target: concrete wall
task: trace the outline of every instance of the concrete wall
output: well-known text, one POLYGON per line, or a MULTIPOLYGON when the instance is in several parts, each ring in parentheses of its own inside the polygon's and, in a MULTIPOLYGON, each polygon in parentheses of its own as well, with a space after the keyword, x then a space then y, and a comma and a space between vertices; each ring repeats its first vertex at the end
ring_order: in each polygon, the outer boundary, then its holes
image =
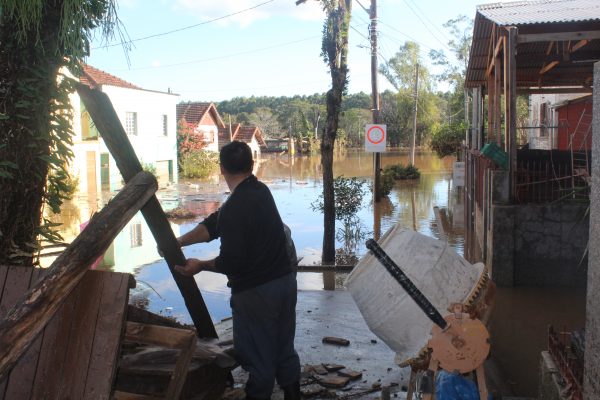
POLYGON ((492 205, 492 225, 488 235, 488 259, 494 281, 501 286, 584 286, 586 279, 586 260, 581 261, 586 249, 588 238, 588 230, 587 205, 565 203, 545 205, 492 205))
POLYGON ((589 252, 586 316, 586 342, 584 376, 584 400, 591 400, 600 399, 600 298, 599 294, 600 288, 600 163, 600 63, 596 63, 594 70, 593 120, 592 167, 592 179, 590 209, 590 228, 589 235, 590 239, 589 252))

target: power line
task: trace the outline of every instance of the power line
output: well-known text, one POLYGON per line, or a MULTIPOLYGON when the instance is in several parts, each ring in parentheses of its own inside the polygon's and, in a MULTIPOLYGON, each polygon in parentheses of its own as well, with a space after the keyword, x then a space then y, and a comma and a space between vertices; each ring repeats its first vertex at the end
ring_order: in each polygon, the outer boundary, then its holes
POLYGON ((174 67, 192 64, 212 61, 234 57, 238 56, 251 54, 275 48, 283 47, 314 39, 321 36, 313 36, 297 40, 273 45, 261 48, 255 49, 219 56, 203 59, 194 60, 171 64, 154 66, 142 67, 126 69, 116 69, 113 71, 126 71, 143 70, 165 68, 174 67))
POLYGON ((406 1, 410 1, 412 4, 422 16, 430 22, 431 26, 433 26, 443 37, 448 34, 447 33, 440 30, 436 24, 432 22, 427 15, 427 14, 423 12, 414 0, 404 0, 406 1))
POLYGON ((412 7, 406 0, 405 3, 417 18, 423 23, 423 27, 435 38, 443 47, 447 48, 447 45, 440 40, 428 27, 427 24, 421 17, 412 7))
POLYGON ((431 50, 435 50, 432 47, 428 46, 423 43, 419 41, 413 37, 401 31, 400 31, 391 25, 379 20, 379 23, 395 31, 408 38, 412 41, 418 44, 431 50))
POLYGON ((123 41, 116 43, 109 44, 93 48, 91 49, 99 49, 112 47, 117 46, 130 44, 136 42, 153 38, 167 35, 189 29, 204 25, 221 20, 252 10, 277 0, 268 0, 254 6, 229 14, 222 16, 196 24, 187 26, 169 31, 155 34, 139 38, 134 39, 127 41, 123 41))

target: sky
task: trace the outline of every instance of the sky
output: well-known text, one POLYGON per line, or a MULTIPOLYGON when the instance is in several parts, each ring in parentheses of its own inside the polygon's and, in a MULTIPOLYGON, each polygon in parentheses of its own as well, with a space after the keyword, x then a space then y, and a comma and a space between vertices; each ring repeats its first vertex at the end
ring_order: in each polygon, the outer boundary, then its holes
MULTIPOLYGON (((87 63, 145 89, 178 93, 182 101, 220 101, 238 97, 307 95, 326 92, 330 86, 328 70, 320 55, 324 15, 317 0, 309 0, 297 7, 294 0, 117 0, 119 17, 129 39, 133 42, 130 51, 125 51, 118 36, 106 40, 101 38, 98 31, 92 43, 87 63)), ((488 0, 378 0, 378 43, 380 64, 392 57, 406 40, 419 42, 424 57, 431 49, 444 50, 447 54, 448 31, 442 24, 462 14, 474 19, 477 4, 484 3, 488 0)), ((361 6, 370 7, 370 0, 353 1, 349 54, 349 93, 371 92, 370 55, 368 36, 369 15, 361 6)), ((380 74, 378 78, 380 91, 393 88, 380 74)))

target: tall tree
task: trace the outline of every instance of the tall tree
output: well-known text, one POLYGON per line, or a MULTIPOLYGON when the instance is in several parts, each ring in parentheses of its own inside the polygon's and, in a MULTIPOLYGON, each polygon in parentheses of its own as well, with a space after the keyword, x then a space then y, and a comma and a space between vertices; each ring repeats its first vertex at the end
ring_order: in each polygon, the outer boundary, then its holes
POLYGON ((40 235, 53 238, 48 221, 42 222, 42 209, 45 203, 57 213, 62 202, 67 174, 66 164, 71 156, 71 110, 68 96, 73 87, 71 79, 58 73, 65 67, 75 74, 79 69, 79 63, 88 52, 92 29, 102 26, 105 37, 110 37, 117 22, 115 10, 116 0, 0 0, 0 186, 2 190, 0 197, 0 264, 31 265, 40 235))
POLYGON ((435 110, 436 99, 432 93, 433 83, 425 62, 420 55, 420 47, 416 42, 407 41, 400 47, 398 51, 387 63, 380 66, 379 70, 394 87, 398 92, 396 98, 397 106, 390 105, 391 99, 389 94, 384 98, 382 106, 382 117, 385 123, 396 125, 391 130, 393 140, 396 134, 398 144, 406 145, 411 143, 414 110, 415 102, 414 89, 417 75, 416 71, 419 64, 418 91, 418 107, 420 111, 417 115, 417 124, 416 141, 419 146, 431 130, 431 126, 435 121, 438 114, 435 110))
MULTIPOLYGON (((348 60, 348 45, 352 0, 321 0, 321 4, 326 16, 323 27, 323 34, 321 55, 329 68, 332 86, 326 95, 326 104, 327 116, 321 143, 321 159, 323 174, 323 198, 324 232, 322 255, 322 262, 326 265, 335 263, 335 208, 333 168, 333 154, 343 96, 347 88, 348 60)), ((302 3, 307 0, 297 0, 296 4, 302 3)))
POLYGON ((473 20, 463 15, 457 17, 449 20, 443 25, 449 31, 449 38, 447 45, 451 55, 451 58, 442 50, 432 50, 429 55, 435 65, 443 66, 443 72, 437 76, 438 80, 447 82, 451 87, 451 92, 452 96, 448 99, 447 116, 445 119, 449 124, 458 123, 464 120, 464 82, 469 58, 473 27, 473 20))

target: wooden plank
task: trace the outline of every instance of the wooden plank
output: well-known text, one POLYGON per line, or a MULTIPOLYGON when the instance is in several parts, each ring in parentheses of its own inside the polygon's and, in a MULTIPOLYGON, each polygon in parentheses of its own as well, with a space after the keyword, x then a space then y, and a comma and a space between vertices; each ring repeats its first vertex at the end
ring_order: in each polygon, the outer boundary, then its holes
POLYGON ((9 267, 0 265, 0 305, 2 301, 5 284, 6 279, 9 269, 9 267))
POLYGON ((587 45, 589 42, 590 41, 586 39, 578 41, 575 45, 573 45, 571 49, 571 53, 572 53, 587 45))
POLYGON ((157 397, 147 395, 131 393, 119 391, 115 391, 113 398, 113 400, 156 400, 161 398, 157 397))
POLYGON ((511 201, 515 200, 515 178, 517 158, 516 127, 516 66, 517 28, 510 26, 507 30, 507 42, 505 47, 504 70, 505 119, 506 141, 508 145, 509 163, 509 188, 511 201))
POLYGON ((45 329, 43 335, 42 346, 33 387, 32 399, 41 399, 48 400, 59 399, 62 377, 65 372, 64 367, 67 350, 71 337, 71 326, 73 319, 73 312, 81 290, 79 284, 71 293, 59 309, 45 329))
POLYGON ((165 396, 166 399, 179 399, 187 377, 188 369, 191 360, 194 353, 196 342, 196 336, 193 334, 189 334, 186 343, 182 346, 180 354, 172 375, 171 376, 171 380, 167 389, 165 396))
POLYGON ((124 329, 129 290, 129 274, 103 272, 104 283, 98 318, 85 388, 84 398, 103 399, 108 399, 114 382, 119 354, 122 334, 124 329))
POLYGON ((136 323, 137 322, 127 322, 126 329, 125 338, 130 341, 156 345, 171 348, 181 349, 177 362, 173 371, 169 385, 165 394, 165 399, 177 399, 180 395, 187 377, 188 368, 195 349, 196 337, 193 331, 162 326, 136 323))
MULTIPOLYGON (((29 349, 21 358, 11 372, 9 376, 5 396, 6 399, 29 399, 32 391, 42 340, 43 335, 39 334, 29 349)), ((29 282, 28 289, 32 287, 46 271, 39 268, 34 268, 29 282)))
MULTIPOLYGON (((141 211, 159 247, 165 255, 165 259, 172 275, 181 293, 196 329, 199 337, 218 337, 211 318, 194 278, 181 275, 174 270, 174 265, 183 265, 186 260, 161 206, 154 195, 141 211)), ((142 171, 142 167, 113 107, 107 95, 98 90, 94 90, 83 84, 77 84, 77 90, 98 130, 115 161, 126 183, 136 174, 142 171)))
POLYGON ((175 348, 179 349, 184 348, 187 344, 191 330, 187 330, 167 327, 157 325, 143 324, 132 322, 127 322, 126 326, 125 339, 134 342, 138 342, 171 348, 175 348))
POLYGON ((71 326, 70 342, 66 352, 64 368, 65 373, 61 382, 60 398, 73 399, 83 399, 88 368, 89 364, 99 308, 104 282, 100 271, 88 271, 80 282, 80 294, 73 313, 73 322, 71 326))
POLYGON ((88 268, 108 247, 114 238, 130 219, 157 189, 156 179, 149 173, 141 172, 106 206, 94 216, 87 227, 52 265, 45 278, 28 291, 0 323, 0 377, 4 377, 14 366, 17 361, 47 324, 72 290, 76 287, 88 268))
POLYGON ((589 40, 596 39, 600 39, 600 30, 595 30, 591 31, 565 32, 537 33, 539 34, 518 34, 517 41, 519 44, 524 43, 538 42, 559 41, 577 41, 586 39, 589 40))
MULTIPOLYGON (((7 269, 2 299, 0 302, 0 318, 4 318, 10 309, 27 290, 33 270, 31 267, 25 267, 12 266, 8 267, 2 267, 7 269)), ((10 400, 5 394, 7 387, 8 380, 10 377, 9 375, 4 377, 5 378, 0 377, 0 400, 10 400)))
POLYGON ((542 75, 546 73, 552 69, 559 64, 559 61, 555 61, 557 60, 553 61, 541 68, 539 74, 542 75))

